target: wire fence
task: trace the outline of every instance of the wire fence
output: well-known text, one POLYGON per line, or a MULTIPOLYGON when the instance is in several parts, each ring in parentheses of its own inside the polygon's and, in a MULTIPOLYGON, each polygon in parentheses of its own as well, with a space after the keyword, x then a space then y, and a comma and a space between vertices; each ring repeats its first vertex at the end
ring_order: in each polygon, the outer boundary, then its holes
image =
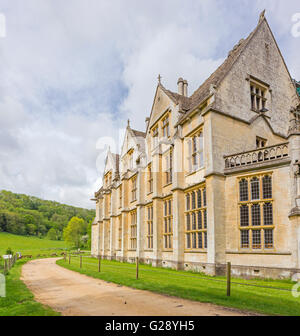
MULTIPOLYGON (((118 264, 117 265, 118 261, 114 261, 115 265, 109 264, 109 261, 100 257, 96 258, 89 256, 69 254, 64 256, 64 261, 72 264, 73 259, 75 258, 77 263, 81 269, 86 265, 93 266, 99 272, 104 272, 103 268, 108 269, 119 269, 126 270, 135 271, 136 281, 142 276, 143 272, 151 272, 157 275, 165 275, 169 276, 170 274, 166 272, 166 269, 156 267, 151 268, 151 266, 143 264, 139 262, 139 258, 136 258, 135 266, 131 263, 125 263, 124 265, 118 264)), ((172 273, 172 277, 193 278, 195 279, 222 283, 226 286, 227 292, 227 296, 231 296, 231 291, 232 285, 237 286, 243 286, 254 287, 273 290, 276 291, 287 292, 291 293, 293 284, 286 284, 292 287, 281 287, 265 285, 259 284, 254 282, 250 283, 249 281, 242 282, 240 278, 232 279, 232 267, 231 262, 220 266, 226 267, 226 277, 225 279, 213 277, 208 275, 204 277, 201 273, 197 274, 184 274, 180 272, 173 270, 172 273)))
POLYGON ((15 264, 18 258, 18 257, 16 254, 12 256, 11 257, 6 259, 6 258, 1 257, 0 260, 0 272, 4 274, 5 276, 10 271, 15 264))

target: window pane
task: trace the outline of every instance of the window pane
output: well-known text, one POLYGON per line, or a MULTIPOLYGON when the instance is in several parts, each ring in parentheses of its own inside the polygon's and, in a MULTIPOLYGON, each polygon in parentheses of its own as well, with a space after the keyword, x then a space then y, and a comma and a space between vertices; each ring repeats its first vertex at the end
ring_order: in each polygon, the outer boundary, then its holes
POLYGON ((189 231, 190 231, 190 214, 187 214, 186 217, 186 230, 189 231))
POLYGON ((191 240, 190 233, 188 233, 187 235, 186 233, 187 243, 187 247, 188 249, 191 248, 191 240))
POLYGON ((192 230, 196 230, 196 213, 192 213, 192 230))
POLYGON ((259 179, 257 178, 253 178, 251 181, 251 196, 252 200, 259 200, 260 198, 260 193, 259 188, 260 190, 259 179))
POLYGON ((187 194, 186 199, 186 209, 189 210, 190 210, 190 196, 191 195, 187 194))
POLYGON ((244 179, 239 182, 240 190, 240 199, 241 203, 243 201, 248 201, 248 181, 245 179, 244 179))
POLYGON ((207 246, 207 232, 204 232, 204 247, 206 250, 207 246))
POLYGON ((205 207, 207 205, 206 198, 206 188, 204 188, 203 191, 203 206, 205 207))
POLYGON ((264 225, 273 225, 273 207, 272 203, 265 203, 263 207, 264 217, 264 225))
POLYGON ((240 225, 243 226, 249 226, 249 209, 247 205, 244 205, 240 207, 240 225))
POLYGON ((241 232, 241 248, 249 248, 249 230, 244 230, 242 231, 241 232))
POLYGON ((253 230, 252 233, 252 248, 255 249, 261 249, 261 230, 253 230))
POLYGON ((208 228, 207 227, 207 210, 205 210, 203 211, 204 219, 204 229, 208 228))
POLYGON ((197 207, 200 208, 202 207, 202 203, 201 190, 198 190, 197 193, 197 207))
POLYGON ((271 248, 273 248, 273 230, 271 229, 267 229, 265 230, 264 231, 264 237, 265 247, 266 249, 271 248))
POLYGON ((195 209, 196 207, 196 197, 195 192, 192 192, 192 209, 195 209))
POLYGON ((202 249, 203 248, 202 233, 203 232, 198 232, 198 248, 202 249))
POLYGON ((252 220, 252 225, 255 226, 260 226, 261 224, 260 206, 259 204, 258 204, 254 204, 254 206, 253 204, 251 208, 252 220))
POLYGON ((263 179, 263 197, 264 199, 268 199, 272 198, 272 178, 269 176, 264 176, 263 179))
POLYGON ((202 213, 200 210, 198 213, 198 230, 201 230, 202 228, 202 213))

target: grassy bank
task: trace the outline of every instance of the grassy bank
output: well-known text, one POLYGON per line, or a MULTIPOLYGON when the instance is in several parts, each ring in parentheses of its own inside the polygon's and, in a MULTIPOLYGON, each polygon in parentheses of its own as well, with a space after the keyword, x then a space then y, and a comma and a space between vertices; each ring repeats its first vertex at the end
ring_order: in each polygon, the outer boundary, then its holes
POLYGON ((43 306, 43 305, 35 301, 33 295, 26 286, 20 279, 21 273, 21 269, 26 260, 19 260, 15 265, 9 272, 9 273, 6 277, 6 298, 0 298, 0 316, 59 316, 60 314, 52 310, 51 308, 43 306))
POLYGON ((212 303, 223 306, 272 315, 289 315, 300 316, 300 298, 293 298, 291 291, 294 284, 290 281, 254 280, 232 279, 233 282, 263 286, 270 286, 274 289, 247 286, 238 284, 232 284, 232 292, 230 297, 226 297, 226 284, 224 277, 211 277, 195 273, 156 268, 146 265, 140 265, 140 275, 139 280, 135 280, 135 265, 111 261, 103 260, 101 266, 101 272, 99 273, 96 259, 88 258, 83 258, 83 266, 81 270, 79 266, 79 258, 72 257, 70 265, 63 260, 59 260, 57 264, 71 270, 76 271, 89 276, 118 284, 136 288, 179 297, 196 301, 212 303), (275 288, 280 288, 285 290, 279 290, 275 288))
POLYGON ((11 248, 15 252, 20 252, 24 255, 31 255, 35 256, 39 254, 46 254, 50 251, 57 251, 62 250, 69 247, 64 241, 57 241, 42 239, 35 237, 22 236, 10 234, 8 233, 0 232, 0 256, 6 253, 7 248, 11 248))

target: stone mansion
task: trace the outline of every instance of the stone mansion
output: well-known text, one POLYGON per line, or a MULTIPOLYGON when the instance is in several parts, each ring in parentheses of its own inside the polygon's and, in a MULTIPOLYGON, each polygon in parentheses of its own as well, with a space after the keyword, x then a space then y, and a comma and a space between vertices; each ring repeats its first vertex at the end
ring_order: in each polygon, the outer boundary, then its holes
POLYGON ((299 83, 292 79, 276 41, 263 12, 255 29, 246 39, 241 39, 229 53, 225 61, 192 95, 188 95, 188 81, 178 78, 178 92, 172 92, 164 87, 159 79, 150 116, 146 121, 145 132, 132 129, 129 121, 120 155, 108 151, 103 179, 103 186, 95 193, 96 217, 92 225, 92 255, 110 259, 133 262, 137 256, 143 262, 157 266, 199 271, 214 275, 223 273, 226 262, 231 261, 234 275, 289 278, 300 271, 300 110, 299 83))

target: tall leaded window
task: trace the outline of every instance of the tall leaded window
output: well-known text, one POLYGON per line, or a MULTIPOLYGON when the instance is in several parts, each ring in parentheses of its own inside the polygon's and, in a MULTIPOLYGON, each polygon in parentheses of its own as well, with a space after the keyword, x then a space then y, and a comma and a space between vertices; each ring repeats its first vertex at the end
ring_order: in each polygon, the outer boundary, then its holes
POLYGON ((240 193, 240 201, 242 202, 244 201, 248 201, 249 197, 248 192, 248 181, 246 179, 242 179, 239 183, 240 193))
POLYGON ((253 177, 246 177, 239 180, 239 201, 240 214, 241 248, 248 248, 256 250, 259 249, 270 249, 274 248, 274 231, 275 227, 274 224, 272 190, 272 174, 264 174, 253 177), (250 189, 250 200, 247 195, 250 189))
POLYGON ((146 223, 147 227, 147 248, 149 249, 153 249, 153 207, 152 205, 147 207, 147 219, 146 223))
POLYGON ((264 219, 264 225, 266 226, 273 225, 273 207, 272 203, 264 203, 263 207, 264 219))
POLYGON ((136 176, 132 178, 131 183, 131 200, 132 202, 137 200, 137 178, 136 176))
POLYGON ((136 250, 137 246, 137 213, 136 211, 132 211, 130 214, 130 249, 132 250, 136 250))
POLYGON ((185 227, 186 235, 186 249, 196 250, 201 249, 207 249, 207 220, 206 197, 206 192, 205 187, 203 187, 186 193, 186 229, 185 227))
POLYGON ((172 148, 166 156, 166 170, 165 174, 166 178, 166 184, 168 184, 172 183, 173 167, 173 153, 172 148))
POLYGON ((258 178, 256 177, 255 177, 251 179, 251 199, 254 200, 259 200, 260 198, 260 182, 258 178))
POLYGON ((272 197, 272 178, 270 176, 266 175, 267 176, 264 176, 262 180, 263 184, 263 198, 266 199, 271 199, 272 197))
POLYGON ((249 209, 248 205, 241 205, 240 210, 240 225, 244 227, 245 226, 249 226, 249 209))
POLYGON ((153 191, 153 179, 152 166, 151 163, 148 167, 148 193, 152 193, 153 191))
POLYGON ((121 250, 122 246, 122 216, 118 216, 118 249, 121 250))
POLYGON ((169 119, 169 116, 168 116, 164 118, 162 122, 163 136, 165 137, 169 137, 170 135, 169 119))
POLYGON ((164 245, 164 249, 172 249, 173 247, 173 225, 172 206, 172 199, 169 199, 164 201, 164 220, 163 235, 164 245))
POLYGON ((189 172, 193 172, 199 169, 204 166, 203 149, 203 134, 204 133, 200 132, 188 139, 188 156, 189 168, 189 172))

